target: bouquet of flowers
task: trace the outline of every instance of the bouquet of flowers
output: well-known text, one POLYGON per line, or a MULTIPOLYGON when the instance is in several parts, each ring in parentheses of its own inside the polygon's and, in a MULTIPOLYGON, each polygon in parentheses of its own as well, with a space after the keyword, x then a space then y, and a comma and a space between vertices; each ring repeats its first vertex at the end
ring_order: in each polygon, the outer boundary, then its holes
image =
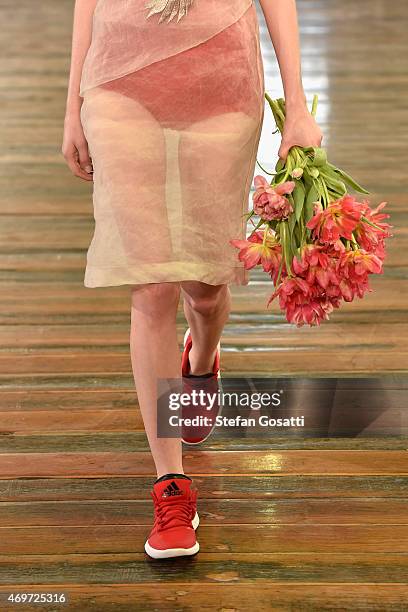
MULTIPOLYGON (((324 149, 292 147, 285 162, 279 160, 274 174, 263 171, 273 177, 270 183, 262 175, 254 178, 253 210, 247 215, 254 228, 247 240, 232 240, 231 244, 240 250, 238 256, 248 270, 260 265, 271 278, 275 289, 269 300, 268 305, 276 298, 288 321, 297 325, 318 325, 345 301, 350 302, 356 297, 362 298, 369 289, 369 274, 382 274, 385 255, 385 239, 390 236, 390 225, 382 221, 390 216, 381 212, 387 203, 383 202, 374 209, 370 208, 368 200, 358 201, 348 190, 365 194, 369 193, 342 170, 329 163, 324 149)), ((285 103, 283 99, 273 100, 266 94, 278 129, 282 134, 285 118, 285 103)), ((317 100, 315 95, 311 114, 316 114, 317 100)))

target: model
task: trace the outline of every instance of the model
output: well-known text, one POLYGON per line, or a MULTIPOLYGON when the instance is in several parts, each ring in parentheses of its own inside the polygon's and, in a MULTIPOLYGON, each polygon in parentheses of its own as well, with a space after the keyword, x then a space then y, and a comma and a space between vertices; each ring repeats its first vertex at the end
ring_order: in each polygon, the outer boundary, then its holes
MULTIPOLYGON (((88 287, 130 285, 131 299, 130 351, 138 400, 157 473, 152 493, 155 509, 155 523, 144 549, 154 559, 194 554, 199 550, 195 532, 198 522, 195 487, 182 468, 182 438, 158 438, 156 421, 157 379, 170 379, 216 381, 219 374, 219 340, 230 310, 229 284, 247 284, 248 276, 229 241, 246 235, 245 218, 264 112, 264 82, 256 8, 252 0, 76 0, 70 77, 62 152, 73 174, 93 183, 95 230, 88 250, 84 284, 88 287), (176 316, 181 293, 188 328, 181 360, 177 336, 176 316)), ((291 145, 320 146, 322 134, 307 108, 301 80, 299 41, 295 0, 260 0, 282 75, 287 117, 279 154, 284 160, 291 145)), ((193 440, 187 432, 183 441, 199 443, 209 432, 198 432, 193 440)))

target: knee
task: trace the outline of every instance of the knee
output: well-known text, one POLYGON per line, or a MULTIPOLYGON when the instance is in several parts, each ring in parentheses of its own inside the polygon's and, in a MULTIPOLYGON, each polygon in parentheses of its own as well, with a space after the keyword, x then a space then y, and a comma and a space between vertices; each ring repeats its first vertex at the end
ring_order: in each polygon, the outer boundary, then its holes
POLYGON ((178 284, 174 283, 159 283, 140 286, 133 288, 131 293, 132 311, 140 313, 147 319, 151 319, 154 325, 159 325, 162 320, 167 318, 176 316, 180 294, 180 288, 178 284))
POLYGON ((196 313, 209 318, 215 315, 226 306, 227 288, 223 287, 216 291, 209 293, 211 294, 193 295, 194 296, 188 295, 185 298, 189 307, 196 313))

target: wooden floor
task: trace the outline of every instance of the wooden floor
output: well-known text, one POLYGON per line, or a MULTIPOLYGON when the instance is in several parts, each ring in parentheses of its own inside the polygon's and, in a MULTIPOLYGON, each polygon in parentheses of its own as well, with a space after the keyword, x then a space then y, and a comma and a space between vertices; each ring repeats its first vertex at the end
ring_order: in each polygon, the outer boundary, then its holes
MULTIPOLYGON (((73 0, 18 1, 0 0, 2 66, 0 70, 0 338, 0 610, 18 609, 3 599, 10 592, 65 592, 71 600, 69 606, 43 605, 42 610, 114 611, 145 610, 248 610, 406 610, 408 597, 407 437, 394 435, 375 436, 375 422, 357 438, 277 438, 259 440, 215 437, 201 449, 185 451, 185 468, 194 475, 200 491, 200 555, 193 559, 155 563, 144 558, 143 543, 152 518, 148 493, 154 475, 133 387, 128 349, 129 319, 129 287, 90 290, 83 287, 85 253, 92 233, 93 221, 89 186, 71 177, 60 155, 73 0)), ((233 314, 224 334, 222 358, 223 373, 263 376, 387 376, 388 401, 383 408, 399 411, 406 429, 407 315, 408 211, 406 180, 408 157, 406 0, 300 0, 304 77, 309 99, 317 91, 320 95, 319 117, 331 159, 351 172, 373 192, 373 201, 387 200, 395 229, 385 274, 373 283, 375 291, 362 301, 344 307, 319 329, 296 329, 286 324, 276 307, 267 311, 264 304, 271 289, 257 273, 248 287, 234 289, 233 314)), ((280 93, 276 64, 262 25, 267 86, 272 95, 280 93)), ((265 164, 273 163, 273 153, 268 149, 270 121, 267 117, 259 158, 265 164)), ((180 341, 185 325, 180 311, 180 341)))

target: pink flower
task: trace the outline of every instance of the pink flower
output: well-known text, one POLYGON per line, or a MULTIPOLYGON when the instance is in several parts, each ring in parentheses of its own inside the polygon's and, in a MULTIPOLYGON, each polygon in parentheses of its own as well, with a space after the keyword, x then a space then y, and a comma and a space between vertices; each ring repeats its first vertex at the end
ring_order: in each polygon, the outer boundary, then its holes
POLYGON ((281 220, 286 218, 293 212, 293 208, 288 199, 284 196, 291 193, 295 187, 295 183, 292 181, 286 182, 272 187, 264 177, 257 175, 254 180, 256 190, 253 196, 254 212, 263 219, 270 221, 273 220, 281 220))
POLYGON ((324 243, 332 243, 337 241, 342 237, 350 240, 352 237, 352 233, 356 228, 365 209, 365 204, 360 203, 353 197, 347 194, 337 201, 329 203, 328 207, 324 210, 320 203, 315 206, 315 214, 311 220, 307 223, 307 227, 312 230, 313 237, 324 243))
POLYGON ((266 238, 265 244, 263 243, 264 235, 264 231, 258 230, 253 233, 248 240, 231 240, 230 244, 239 249, 238 259, 244 263, 245 269, 250 269, 260 264, 262 265, 264 271, 272 274, 279 268, 281 261, 281 246, 276 240, 273 232, 269 231, 266 238))
POLYGON ((328 287, 330 283, 334 284, 338 284, 338 277, 336 272, 335 259, 327 253, 322 245, 314 245, 310 244, 305 246, 302 250, 300 262, 295 256, 292 263, 292 267, 295 274, 305 279, 310 286, 317 284, 324 289, 328 287))
POLYGON ((378 274, 382 273, 382 261, 373 253, 369 253, 363 249, 356 249, 358 250, 347 251, 341 256, 338 262, 338 269, 342 271, 347 278, 355 278, 367 275, 368 274, 378 274))
POLYGON ((363 213, 363 218, 357 226, 355 232, 356 239, 360 247, 367 251, 373 253, 383 261, 385 257, 385 239, 391 236, 390 230, 391 226, 387 223, 382 223, 383 219, 390 218, 388 214, 379 213, 387 203, 383 202, 373 210, 369 207, 368 202, 364 202, 366 208, 363 213), (366 219, 378 227, 374 227, 365 221, 366 219))
POLYGON ((299 327, 307 324, 313 326, 319 325, 322 320, 329 318, 329 315, 336 306, 322 291, 310 286, 305 280, 299 277, 286 277, 271 297, 268 304, 278 296, 280 307, 285 313, 288 322, 296 324, 299 327))
POLYGON ((366 292, 371 291, 368 280, 369 274, 378 274, 382 273, 382 260, 373 253, 369 253, 362 249, 352 251, 346 251, 339 259, 337 263, 338 274, 341 278, 340 289, 344 300, 348 302, 352 301, 356 296, 362 298, 366 292))

